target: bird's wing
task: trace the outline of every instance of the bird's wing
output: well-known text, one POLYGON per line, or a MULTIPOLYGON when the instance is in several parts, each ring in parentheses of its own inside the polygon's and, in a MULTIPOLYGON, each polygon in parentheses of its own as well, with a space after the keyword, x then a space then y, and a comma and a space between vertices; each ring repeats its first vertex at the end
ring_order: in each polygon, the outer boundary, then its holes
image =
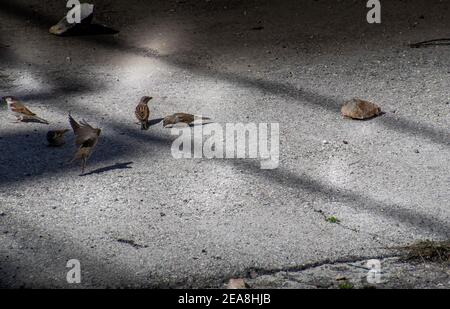
POLYGON ((91 147, 90 145, 86 146, 83 144, 87 143, 89 144, 92 143, 88 141, 92 140, 93 142, 97 142, 98 136, 95 130, 90 127, 82 126, 81 126, 76 135, 76 144, 79 145, 83 145, 84 148, 85 147, 91 147))
POLYGON ((22 104, 16 100, 10 105, 11 107, 11 111, 13 112, 22 114, 30 116, 35 116, 36 114, 32 112, 26 107, 22 104))
POLYGON ((194 121, 194 115, 183 113, 177 113, 176 116, 177 117, 179 122, 190 123, 194 121))
POLYGON ((76 136, 76 145, 81 146, 79 145, 84 145, 84 143, 92 139, 96 141, 98 137, 98 136, 95 129, 85 121, 84 120, 79 123, 78 123, 70 116, 69 115, 69 120, 72 127, 76 136))
POLYGON ((75 135, 77 135, 77 131, 80 129, 80 125, 73 119, 71 115, 69 115, 69 121, 71 126, 73 130, 75 135))
POLYGON ((92 130, 95 130, 90 124, 85 121, 87 120, 82 119, 84 120, 80 121, 80 124, 84 127, 86 127, 92 130))

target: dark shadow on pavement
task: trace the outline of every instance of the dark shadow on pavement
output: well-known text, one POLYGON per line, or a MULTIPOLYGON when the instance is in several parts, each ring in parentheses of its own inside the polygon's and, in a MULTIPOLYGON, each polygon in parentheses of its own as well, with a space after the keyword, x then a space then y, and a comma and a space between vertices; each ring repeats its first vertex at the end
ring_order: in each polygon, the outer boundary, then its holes
POLYGON ((95 24, 82 25, 84 26, 76 27, 74 28, 69 30, 61 36, 63 37, 76 36, 90 36, 107 35, 111 35, 119 33, 119 31, 99 24, 95 24))
POLYGON ((155 118, 157 119, 152 119, 148 121, 148 123, 149 127, 153 126, 163 121, 164 118, 155 118))
POLYGON ((302 191, 307 191, 318 195, 330 200, 349 204, 352 208, 363 210, 388 219, 392 219, 407 226, 424 230, 444 236, 446 238, 450 237, 450 232, 448 222, 439 218, 430 216, 424 213, 417 212, 412 209, 407 209, 400 205, 376 200, 364 194, 345 189, 336 188, 326 184, 305 174, 301 175, 280 168, 273 170, 261 170, 258 162, 251 161, 231 160, 226 160, 226 162, 243 168, 255 176, 265 178, 273 182, 302 191))

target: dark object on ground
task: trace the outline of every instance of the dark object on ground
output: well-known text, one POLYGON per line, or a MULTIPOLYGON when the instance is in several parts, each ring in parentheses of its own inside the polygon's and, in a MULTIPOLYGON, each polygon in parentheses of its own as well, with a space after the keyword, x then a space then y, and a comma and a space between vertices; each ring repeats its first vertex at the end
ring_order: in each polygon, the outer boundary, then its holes
POLYGON ((117 239, 118 242, 122 243, 127 244, 135 248, 136 249, 141 249, 149 247, 146 245, 142 245, 136 244, 134 240, 122 239, 117 239))
POLYGON ((450 265, 450 240, 443 241, 437 242, 427 240, 425 241, 421 241, 412 245, 403 247, 398 247, 392 248, 405 252, 405 256, 404 259, 408 261, 429 262, 435 262, 442 263, 450 265))
POLYGON ((49 124, 46 120, 38 118, 29 118, 26 116, 25 116, 18 122, 29 123, 37 123, 44 124, 48 125, 49 124))
POLYGON ((351 101, 345 102, 341 109, 342 115, 349 118, 361 120, 369 119, 377 116, 381 114, 381 109, 376 104, 366 101, 359 99, 352 99, 351 101))
POLYGON ((450 44, 450 38, 445 38, 441 39, 437 39, 419 42, 408 45, 412 48, 419 48, 433 46, 449 46, 450 44))

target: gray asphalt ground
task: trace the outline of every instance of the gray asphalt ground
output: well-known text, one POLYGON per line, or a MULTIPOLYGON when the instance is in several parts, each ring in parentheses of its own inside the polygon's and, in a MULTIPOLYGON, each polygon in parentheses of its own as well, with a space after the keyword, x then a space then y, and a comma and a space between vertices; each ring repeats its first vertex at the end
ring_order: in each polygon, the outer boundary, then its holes
MULTIPOLYGON (((252 269, 263 275, 320 265, 351 262, 396 255, 388 247, 409 244, 422 239, 443 240, 450 238, 449 173, 450 45, 413 49, 407 44, 430 39, 450 37, 449 3, 444 1, 382 1, 382 25, 367 24, 365 1, 161 1, 91 1, 97 5, 97 20, 121 31, 115 35, 56 38, 47 32, 65 13, 65 1, 0 1, 0 96, 14 95, 51 124, 13 124, 3 105, 0 116, 0 287, 219 287, 230 277, 247 276, 252 269), (257 160, 191 159, 174 160, 169 149, 175 137, 159 123, 142 132, 134 120, 134 107, 143 94, 155 97, 151 104, 152 119, 180 111, 204 115, 221 124, 232 122, 280 123, 280 168, 262 171, 257 160), (69 111, 77 119, 83 118, 103 130, 99 144, 89 163, 87 176, 80 176, 80 166, 65 164, 76 150, 71 133, 66 146, 60 149, 46 148, 45 135, 48 129, 67 128, 69 111), (354 121, 341 118, 339 105, 356 96, 379 104, 386 114, 368 121, 354 121), (68 259, 79 259, 82 267, 82 284, 70 285, 66 281, 68 259), (341 220, 337 225, 326 221, 331 215, 341 220)), ((414 286, 427 286, 419 280, 414 286)))

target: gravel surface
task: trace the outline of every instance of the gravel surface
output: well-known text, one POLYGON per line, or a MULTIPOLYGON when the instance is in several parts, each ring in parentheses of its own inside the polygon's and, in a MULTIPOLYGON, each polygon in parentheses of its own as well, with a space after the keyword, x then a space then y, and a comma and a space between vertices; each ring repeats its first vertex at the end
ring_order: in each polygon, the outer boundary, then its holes
MULTIPOLYGON (((382 25, 370 25, 365 21, 366 7, 361 1, 215 1, 91 1, 96 5, 97 21, 120 31, 117 35, 58 37, 49 34, 47 29, 62 17, 66 8, 59 0, 5 0, 0 3, 0 96, 14 95, 51 124, 13 124, 3 105, 0 114, 0 287, 216 287, 231 277, 246 276, 252 268, 268 273, 342 261, 362 261, 393 256, 387 247, 405 245, 424 239, 441 240, 450 239, 449 176, 450 45, 409 49, 409 43, 450 36, 449 3, 442 1, 383 1, 382 25), (174 159, 171 154, 172 134, 159 123, 142 132, 135 123, 134 108, 142 95, 154 96, 150 106, 153 119, 179 111, 211 117, 216 123, 280 123, 280 166, 273 170, 261 170, 256 159, 174 159), (88 164, 88 174, 80 176, 80 166, 67 164, 76 149, 70 133, 65 148, 46 148, 45 136, 48 129, 68 128, 67 113, 102 128, 101 140, 88 164), (367 121, 342 119, 339 106, 355 96, 379 104, 386 114, 367 121), (66 262, 78 258, 83 273, 80 286, 66 283, 66 262)), ((439 269, 429 275, 430 280, 415 280, 411 286, 443 284, 439 269)), ((334 280, 337 272, 319 271, 334 280)))

